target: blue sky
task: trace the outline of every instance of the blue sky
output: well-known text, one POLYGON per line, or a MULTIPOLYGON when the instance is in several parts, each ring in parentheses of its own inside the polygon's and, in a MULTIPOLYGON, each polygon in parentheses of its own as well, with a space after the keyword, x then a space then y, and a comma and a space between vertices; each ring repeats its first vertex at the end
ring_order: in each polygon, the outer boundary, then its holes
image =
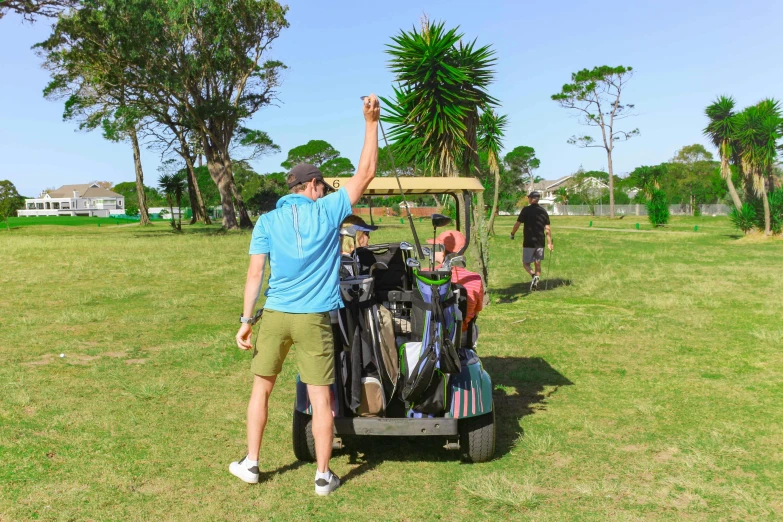
MULTIPOLYGON (((372 92, 388 96, 392 79, 383 48, 399 30, 418 26, 421 13, 461 28, 466 37, 494 45, 498 59, 496 80, 490 91, 503 102, 499 112, 510 115, 505 150, 524 144, 535 148, 542 164, 538 174, 550 180, 571 173, 581 165, 588 169, 606 168, 606 158, 601 149, 580 149, 565 143, 572 134, 585 132, 572 116, 549 99, 576 70, 605 64, 634 66, 636 74, 628 87, 625 101, 636 104, 639 115, 626 123, 641 130, 641 136, 617 147, 614 158, 615 172, 623 174, 642 164, 654 164, 669 159, 680 146, 705 142, 701 134, 705 122, 702 109, 718 94, 729 93, 743 106, 769 96, 783 99, 783 68, 778 64, 780 22, 783 18, 783 1, 609 1, 589 5, 578 1, 541 2, 398 1, 394 3, 291 1, 288 28, 277 42, 271 56, 289 65, 281 88, 279 106, 262 109, 247 126, 267 131, 284 152, 255 162, 257 172, 280 171, 286 150, 312 139, 325 139, 356 164, 361 148, 363 127, 359 96, 372 92)), ((50 20, 29 26, 13 15, 0 19, 0 179, 10 179, 24 195, 32 196, 47 187, 101 180, 118 182, 134 180, 131 147, 107 142, 97 133, 83 133, 61 120, 62 102, 43 100, 41 92, 49 77, 30 47, 48 35, 50 20)), ((153 186, 158 176, 159 153, 143 151, 146 183, 153 186)))

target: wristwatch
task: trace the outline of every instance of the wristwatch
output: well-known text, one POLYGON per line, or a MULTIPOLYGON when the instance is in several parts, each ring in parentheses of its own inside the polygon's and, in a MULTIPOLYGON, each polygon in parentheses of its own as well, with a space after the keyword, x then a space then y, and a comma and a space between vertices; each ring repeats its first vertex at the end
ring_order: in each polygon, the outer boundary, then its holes
POLYGON ((251 326, 255 325, 263 314, 263 308, 259 308, 256 312, 253 317, 247 318, 240 314, 240 324, 250 324, 251 326))

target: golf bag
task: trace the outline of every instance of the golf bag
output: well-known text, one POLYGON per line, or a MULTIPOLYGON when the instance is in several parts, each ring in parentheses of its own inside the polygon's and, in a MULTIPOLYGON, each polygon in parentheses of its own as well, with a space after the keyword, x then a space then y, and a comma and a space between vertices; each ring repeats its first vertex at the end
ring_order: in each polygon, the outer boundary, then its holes
POLYGON ((373 289, 374 279, 369 276, 361 276, 340 280, 341 292, 346 308, 339 311, 339 321, 345 349, 339 353, 338 370, 342 387, 345 392, 343 400, 350 411, 359 416, 382 416, 387 408, 387 402, 393 394, 398 377, 396 355, 390 359, 385 349, 389 342, 384 335, 384 326, 380 323, 386 318, 373 298, 373 289))
POLYGON ((449 375, 461 372, 461 365, 458 353, 460 339, 462 315, 457 302, 457 295, 452 290, 450 270, 445 272, 415 272, 415 285, 412 296, 412 324, 413 342, 406 343, 401 349, 401 366, 404 382, 401 397, 413 414, 442 414, 448 406, 447 392, 449 375))

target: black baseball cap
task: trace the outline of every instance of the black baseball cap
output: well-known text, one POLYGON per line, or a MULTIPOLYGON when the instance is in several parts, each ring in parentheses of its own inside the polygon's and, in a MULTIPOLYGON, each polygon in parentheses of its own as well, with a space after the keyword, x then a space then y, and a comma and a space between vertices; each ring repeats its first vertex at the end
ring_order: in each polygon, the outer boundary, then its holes
POLYGON ((540 193, 536 191, 533 191, 529 193, 527 197, 530 198, 540 198, 540 193))
POLYGON ((328 190, 334 190, 333 188, 324 182, 323 175, 319 169, 313 165, 304 163, 296 166, 289 172, 289 175, 294 177, 293 181, 287 183, 289 189, 299 184, 308 182, 314 179, 321 181, 328 190))

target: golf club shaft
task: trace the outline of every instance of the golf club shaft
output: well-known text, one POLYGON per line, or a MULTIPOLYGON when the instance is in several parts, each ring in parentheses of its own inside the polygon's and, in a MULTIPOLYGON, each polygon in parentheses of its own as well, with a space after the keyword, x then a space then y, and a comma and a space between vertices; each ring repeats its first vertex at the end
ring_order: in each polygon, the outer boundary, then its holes
POLYGON ((420 259, 424 257, 422 249, 415 227, 408 203, 401 185, 401 181, 397 171, 395 162, 381 121, 379 120, 379 124, 384 142, 391 161, 392 167, 406 211, 408 220, 410 225, 417 251, 420 259))

